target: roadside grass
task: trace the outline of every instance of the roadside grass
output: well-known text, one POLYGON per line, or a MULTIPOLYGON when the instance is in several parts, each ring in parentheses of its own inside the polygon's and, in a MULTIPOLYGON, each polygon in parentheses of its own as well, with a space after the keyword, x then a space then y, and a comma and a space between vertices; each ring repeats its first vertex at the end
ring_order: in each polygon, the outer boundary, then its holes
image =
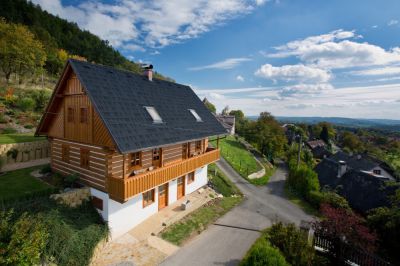
POLYGON ((43 193, 45 194, 52 191, 54 188, 42 181, 37 179, 30 175, 31 172, 38 169, 40 169, 44 166, 35 166, 37 167, 32 167, 8 172, 0 176, 0 201, 7 201, 21 198, 25 198, 34 195, 43 193))
POLYGON ((290 201, 298 206, 306 213, 317 217, 321 217, 321 215, 319 211, 301 197, 296 194, 286 183, 285 186, 284 191, 286 196, 290 201))
POLYGON ((213 199, 203 206, 184 217, 182 220, 175 223, 163 230, 160 234, 161 238, 170 242, 176 245, 181 245, 193 236, 199 234, 214 222, 242 201, 242 195, 240 191, 222 172, 215 164, 210 164, 208 170, 208 174, 210 182, 216 191, 220 193, 225 197, 221 198, 217 198, 213 199), (215 169, 217 169, 216 174, 215 173, 215 169))
POLYGON ((225 197, 228 197, 236 194, 237 195, 241 195, 240 191, 226 176, 215 164, 216 163, 213 163, 208 166, 208 174, 209 180, 215 190, 220 193, 225 197))
MULTIPOLYGON (((237 172, 243 177, 247 179, 247 176, 250 174, 261 170, 261 167, 254 158, 254 156, 244 147, 242 143, 241 143, 232 136, 228 136, 224 139, 221 139, 219 143, 220 151, 221 149, 221 154, 234 169, 237 172)), ((216 147, 216 140, 211 142, 214 147, 216 147)))
POLYGON ((34 133, 21 133, 17 134, 0 134, 0 144, 9 144, 13 143, 30 142, 38 141, 47 139, 44 137, 36 137, 32 134, 34 133))
POLYGON ((275 173, 276 169, 275 167, 271 168, 269 166, 265 165, 265 171, 266 171, 264 176, 260 178, 252 179, 247 179, 250 183, 257 186, 261 186, 266 185, 269 181, 270 177, 275 173))

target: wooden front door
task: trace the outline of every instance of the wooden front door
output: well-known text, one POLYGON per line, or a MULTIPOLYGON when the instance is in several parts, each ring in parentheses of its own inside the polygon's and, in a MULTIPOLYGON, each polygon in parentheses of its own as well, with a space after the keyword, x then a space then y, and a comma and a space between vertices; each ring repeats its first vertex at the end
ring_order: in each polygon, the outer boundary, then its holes
POLYGON ((185 194, 185 176, 184 176, 177 178, 177 199, 178 199, 182 198, 185 194))
POLYGON ((158 208, 159 210, 167 206, 168 206, 168 183, 165 184, 158 187, 158 208))

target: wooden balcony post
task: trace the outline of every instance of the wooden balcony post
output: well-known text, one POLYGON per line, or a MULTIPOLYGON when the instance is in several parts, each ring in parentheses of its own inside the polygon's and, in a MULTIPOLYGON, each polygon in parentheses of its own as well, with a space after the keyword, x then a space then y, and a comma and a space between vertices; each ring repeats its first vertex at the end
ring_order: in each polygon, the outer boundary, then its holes
POLYGON ((125 160, 126 157, 124 153, 123 156, 123 179, 126 180, 127 179, 126 168, 126 161, 125 163, 126 159, 125 160))
POLYGON ((217 148, 219 148, 219 135, 217 138, 217 148))

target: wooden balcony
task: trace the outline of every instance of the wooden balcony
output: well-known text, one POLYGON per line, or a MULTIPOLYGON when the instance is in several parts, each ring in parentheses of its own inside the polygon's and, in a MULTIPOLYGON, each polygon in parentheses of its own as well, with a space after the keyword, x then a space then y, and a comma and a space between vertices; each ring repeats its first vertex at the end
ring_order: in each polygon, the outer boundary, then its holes
POLYGON ((126 201, 131 197, 174 179, 194 171, 199 168, 216 161, 219 160, 221 150, 208 148, 205 153, 176 163, 147 172, 131 177, 125 179, 121 178, 117 178, 110 176, 108 179, 108 191, 110 198, 122 203, 126 201))

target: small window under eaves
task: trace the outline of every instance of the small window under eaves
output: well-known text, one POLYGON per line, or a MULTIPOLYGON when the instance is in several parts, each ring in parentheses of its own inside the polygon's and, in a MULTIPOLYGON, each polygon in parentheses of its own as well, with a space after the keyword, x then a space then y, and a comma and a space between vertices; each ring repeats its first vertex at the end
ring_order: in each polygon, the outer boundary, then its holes
POLYGON ((203 122, 201 118, 194 109, 188 109, 195 118, 197 122, 203 122))
POLYGON ((150 106, 146 106, 144 107, 153 120, 154 123, 161 123, 163 122, 162 119, 155 108, 150 106))

